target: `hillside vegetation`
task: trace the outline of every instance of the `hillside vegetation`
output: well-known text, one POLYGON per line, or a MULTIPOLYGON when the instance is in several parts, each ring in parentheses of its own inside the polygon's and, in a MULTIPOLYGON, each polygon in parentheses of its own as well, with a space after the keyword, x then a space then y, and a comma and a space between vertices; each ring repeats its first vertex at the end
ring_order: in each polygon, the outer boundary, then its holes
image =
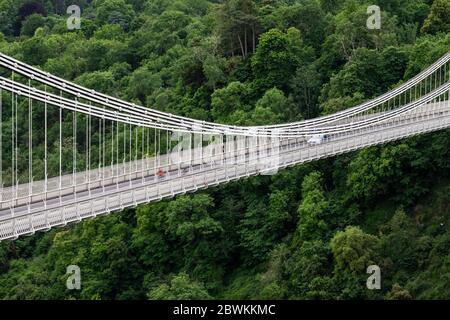
MULTIPOLYGON (((258 176, 173 199, 141 206, 51 231, 0 243, 0 299, 409 299, 450 299, 450 130, 445 130, 285 169, 272 176, 258 176), (82 290, 66 290, 66 267, 77 264, 81 269, 82 290), (366 268, 374 263, 381 268, 382 290, 368 290, 366 268)), ((231 124, 252 125, 292 122, 342 110, 382 94, 408 80, 450 50, 450 2, 446 0, 230 0, 218 1, 196 0, 0 0, 0 52, 92 89, 153 108, 193 118, 231 124), (66 9, 73 3, 82 7, 81 30, 68 31, 66 9), (374 4, 381 6, 381 30, 370 30, 366 27, 367 7, 374 4)), ((7 156, 12 150, 4 150, 4 177, 11 174, 7 156)), ((58 126, 49 129, 49 141, 57 139, 58 126)), ((36 175, 44 165, 36 159, 36 175)), ((19 158, 21 168, 27 165, 27 158, 19 158)), ((10 119, 6 110, 3 118, 7 126, 10 119)), ((43 148, 42 140, 36 142, 35 149, 43 148)))

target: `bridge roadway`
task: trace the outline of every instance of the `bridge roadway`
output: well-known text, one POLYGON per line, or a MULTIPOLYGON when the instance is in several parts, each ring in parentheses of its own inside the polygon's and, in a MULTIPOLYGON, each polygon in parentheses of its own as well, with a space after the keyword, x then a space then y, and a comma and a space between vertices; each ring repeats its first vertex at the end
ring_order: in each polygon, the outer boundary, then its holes
MULTIPOLYGON (((200 164, 208 165, 214 160, 218 161, 222 159, 222 154, 216 155, 213 160, 208 154, 210 152, 206 150, 201 151, 202 159, 197 159, 199 152, 199 148, 192 148, 190 156, 188 150, 180 152, 184 160, 182 164, 178 164, 176 159, 171 159, 171 156, 164 154, 157 157, 147 157, 143 159, 121 162, 99 168, 65 174, 61 176, 52 177, 45 180, 35 181, 2 188, 0 194, 0 210, 41 201, 51 198, 75 194, 80 194, 84 191, 92 190, 123 182, 129 182, 139 179, 150 180, 159 167, 168 170, 170 168, 200 164)), ((426 109, 422 107, 411 111, 405 116, 416 116, 426 112, 437 112, 443 105, 436 103, 431 103, 426 105, 426 109)), ((361 121, 379 115, 380 113, 372 114, 359 115, 355 118, 335 121, 333 124, 341 124, 361 121)), ((301 143, 305 141, 305 138, 297 138, 282 141, 283 144, 301 143)), ((229 149, 228 143, 224 143, 227 150, 229 149)), ((210 149, 215 149, 214 145, 210 145, 210 149)), ((219 142, 218 149, 219 153, 221 146, 219 142)), ((228 151, 226 157, 230 154, 228 151)), ((241 149, 238 153, 242 153, 241 149)))
POLYGON ((39 230, 46 230, 51 227, 64 225, 91 217, 143 203, 154 201, 193 191, 248 176, 260 174, 292 165, 351 151, 364 147, 387 142, 418 134, 442 129, 450 126, 450 106, 448 101, 439 103, 425 105, 426 111, 415 110, 400 117, 391 122, 381 123, 370 127, 333 136, 320 145, 310 146, 305 142, 295 142, 282 146, 279 155, 270 156, 258 162, 251 162, 247 161, 224 165, 219 161, 194 166, 191 171, 178 175, 178 170, 171 170, 165 179, 156 179, 153 174, 87 190, 56 197, 43 201, 39 201, 0 211, 0 240, 14 238, 22 234, 31 234, 39 230))

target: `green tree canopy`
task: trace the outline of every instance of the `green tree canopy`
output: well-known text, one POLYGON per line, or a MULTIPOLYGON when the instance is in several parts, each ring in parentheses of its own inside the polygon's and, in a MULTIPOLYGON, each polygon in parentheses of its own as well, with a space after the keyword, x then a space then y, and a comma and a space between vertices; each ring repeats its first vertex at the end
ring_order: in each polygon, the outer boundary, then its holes
POLYGON ((429 14, 422 27, 421 32, 426 33, 435 34, 439 32, 448 33, 450 32, 450 2, 446 0, 434 0, 429 14))
POLYGON ((322 178, 319 172, 312 172, 304 178, 302 185, 302 199, 298 209, 299 219, 298 230, 300 238, 304 241, 307 240, 318 239, 323 236, 327 229, 325 217, 329 208, 329 204, 325 196, 322 186, 322 178))
POLYGON ((365 272, 366 268, 377 260, 379 253, 379 239, 375 236, 365 233, 359 227, 349 226, 343 231, 337 232, 330 242, 332 252, 336 261, 336 267, 342 270, 347 270, 354 273, 358 273, 365 272))
POLYGON ((148 294, 149 299, 154 300, 202 300, 211 299, 211 297, 202 285, 196 282, 191 280, 187 273, 181 273, 180 274, 173 276, 168 284, 162 284, 155 288, 151 290, 148 294))

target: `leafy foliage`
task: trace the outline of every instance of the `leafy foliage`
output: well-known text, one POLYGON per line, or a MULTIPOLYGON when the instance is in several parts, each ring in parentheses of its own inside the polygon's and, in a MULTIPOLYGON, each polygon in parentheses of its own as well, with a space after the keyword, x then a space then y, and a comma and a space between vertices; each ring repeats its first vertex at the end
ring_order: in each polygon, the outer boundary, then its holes
MULTIPOLYGON (((9 299, 450 299, 450 245, 450 132, 445 130, 282 170, 274 176, 255 177, 169 200, 145 205, 97 219, 0 244, 0 298, 9 299), (373 293, 365 288, 368 264, 378 264, 382 271, 382 290, 373 293), (67 265, 79 264, 82 274, 81 291, 68 291, 65 286, 67 265)), ((242 125, 257 125, 290 122, 343 110, 390 90, 423 70, 450 49, 449 0, 377 0, 294 0, 290 1, 208 0, 165 0, 27 1, 0 0, 0 51, 62 77, 93 89, 154 108, 203 120, 242 125), (82 30, 67 31, 65 11, 69 4, 79 4, 82 9, 82 30), (378 4, 382 9, 382 30, 366 29, 367 5, 378 4)), ((49 170, 58 170, 58 114, 49 112, 49 170)), ((36 132, 34 147, 43 155, 43 132, 36 132)), ((65 139, 63 159, 71 159, 72 139, 65 139)), ((35 177, 43 176, 43 161, 36 156, 35 177)), ((10 162, 4 161, 2 165, 5 182, 11 175, 10 162)), ((3 111, 4 132, 11 128, 11 115, 3 111)), ((11 156, 12 149, 3 144, 3 160, 11 156)), ((26 114, 26 102, 19 103, 19 114, 26 114)), ((9 99, 4 98, 4 110, 10 110, 9 99)), ((27 166, 26 157, 21 156, 19 166, 27 166)), ((26 126, 27 118, 21 115, 20 125, 26 126)), ((71 133, 71 127, 63 127, 64 133, 71 133)), ((80 166, 86 160, 79 154, 80 166)), ((7 132, 2 139, 12 138, 7 132)))

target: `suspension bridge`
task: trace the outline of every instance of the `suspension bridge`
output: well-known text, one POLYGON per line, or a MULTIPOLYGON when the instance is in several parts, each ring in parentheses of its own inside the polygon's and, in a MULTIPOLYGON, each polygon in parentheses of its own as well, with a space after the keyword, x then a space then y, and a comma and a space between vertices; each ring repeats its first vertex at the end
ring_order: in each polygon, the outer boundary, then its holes
POLYGON ((288 124, 246 127, 221 124, 187 118, 151 109, 91 90, 52 75, 0 53, 0 240, 11 239, 105 214, 123 209, 259 174, 272 174, 282 168, 412 136, 450 127, 450 52, 413 78, 383 95, 360 105, 329 115, 288 124))

